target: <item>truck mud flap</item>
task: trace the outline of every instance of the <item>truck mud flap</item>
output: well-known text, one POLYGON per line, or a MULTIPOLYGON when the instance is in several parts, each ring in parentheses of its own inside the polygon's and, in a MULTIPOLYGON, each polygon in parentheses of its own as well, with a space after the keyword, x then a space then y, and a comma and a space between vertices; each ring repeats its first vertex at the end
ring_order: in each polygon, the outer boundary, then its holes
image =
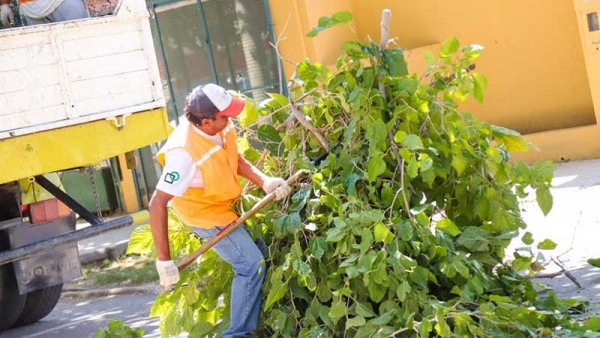
MULTIPOLYGON (((29 258, 23 259, 13 262, 13 266, 19 291, 21 295, 37 290, 65 283, 81 276, 81 266, 79 261, 77 243, 71 242, 49 250, 29 258)), ((74 213, 69 216, 57 219, 51 222, 40 224, 33 224, 26 222, 6 230, 9 238, 10 248, 17 248, 74 231, 76 223, 74 213)))
MULTIPOLYGON (((76 269, 80 275, 80 265, 77 248, 77 241, 92 237, 108 231, 130 225, 134 222, 132 216, 128 215, 78 230, 67 232, 51 238, 36 241, 36 239, 24 239, 30 235, 42 231, 48 224, 43 226, 24 223, 6 230, 10 232, 11 249, 0 252, 0 265, 14 262, 20 293, 37 289, 48 286, 59 284, 63 281, 71 280, 79 276, 73 277, 76 269), (16 230, 19 228, 27 228, 30 230, 16 230), (62 275, 60 278, 55 275, 62 275), (24 244, 26 242, 31 244, 24 244)), ((53 222, 61 221, 75 223, 68 217, 53 222)), ((58 229, 64 230, 65 224, 57 224, 58 229)))

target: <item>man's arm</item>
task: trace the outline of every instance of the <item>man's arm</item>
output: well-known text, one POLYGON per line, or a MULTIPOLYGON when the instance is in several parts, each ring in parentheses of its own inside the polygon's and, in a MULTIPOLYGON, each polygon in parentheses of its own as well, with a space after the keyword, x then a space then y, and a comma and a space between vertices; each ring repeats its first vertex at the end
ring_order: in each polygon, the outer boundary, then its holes
POLYGON ((151 230, 155 245, 158 260, 164 261, 171 260, 168 237, 168 216, 167 207, 168 203, 174 196, 159 190, 155 190, 153 195, 149 203, 150 224, 151 230))
POLYGON ((10 0, 0 0, 0 21, 4 27, 8 27, 13 26, 15 22, 14 18, 14 14, 10 6, 10 0))
POLYGON ((238 154, 238 175, 244 177, 263 189, 267 194, 275 191, 276 196, 276 200, 280 200, 290 194, 291 188, 283 178, 273 177, 267 176, 254 166, 242 156, 238 154))
POLYGON ((259 187, 263 187, 264 182, 267 178, 265 174, 264 174, 258 169, 254 166, 241 155, 238 154, 238 167, 237 174, 247 179, 259 187))

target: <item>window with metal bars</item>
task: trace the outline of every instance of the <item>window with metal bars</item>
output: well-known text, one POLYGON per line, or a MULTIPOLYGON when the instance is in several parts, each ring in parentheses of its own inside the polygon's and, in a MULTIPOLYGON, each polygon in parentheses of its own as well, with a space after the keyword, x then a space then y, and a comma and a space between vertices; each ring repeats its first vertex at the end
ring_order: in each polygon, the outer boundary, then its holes
POLYGON ((173 120, 181 117, 185 97, 195 86, 211 82, 216 83, 226 88, 240 91, 258 101, 266 98, 265 92, 279 92, 280 88, 276 52, 270 43, 273 39, 268 15, 267 0, 191 0, 171 1, 167 0, 148 3, 153 9, 153 37, 155 42, 163 86, 168 103, 169 118, 173 120))

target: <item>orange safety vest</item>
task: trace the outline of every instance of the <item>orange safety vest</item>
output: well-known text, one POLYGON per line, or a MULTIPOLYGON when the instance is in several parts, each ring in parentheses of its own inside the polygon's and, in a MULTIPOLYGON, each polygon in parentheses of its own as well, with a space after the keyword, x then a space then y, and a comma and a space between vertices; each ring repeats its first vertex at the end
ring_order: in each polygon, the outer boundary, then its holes
POLYGON ((171 149, 182 148, 188 151, 203 176, 204 188, 188 188, 182 197, 174 197, 171 201, 171 206, 181 221, 191 226, 203 228, 226 225, 234 221, 238 216, 231 208, 233 201, 241 195, 242 189, 237 179, 238 157, 235 128, 231 121, 220 134, 224 142, 222 147, 195 132, 191 124, 177 128, 169 138, 168 142, 162 147, 156 157, 157 161, 164 166, 165 162, 165 153, 171 149))

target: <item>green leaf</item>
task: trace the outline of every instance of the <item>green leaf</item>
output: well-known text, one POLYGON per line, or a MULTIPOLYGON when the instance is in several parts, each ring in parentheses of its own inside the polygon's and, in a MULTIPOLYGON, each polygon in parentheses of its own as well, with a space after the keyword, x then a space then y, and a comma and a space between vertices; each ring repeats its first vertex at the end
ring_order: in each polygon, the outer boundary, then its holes
POLYGON ((583 327, 584 330, 588 330, 594 332, 596 332, 600 331, 600 317, 595 316, 593 317, 588 318, 583 327))
POLYGON ((347 308, 345 303, 343 303, 340 299, 332 304, 332 306, 328 314, 332 321, 335 322, 346 315, 347 308))
POLYGON ((369 182, 373 182, 380 175, 384 173, 387 167, 385 162, 383 158, 383 154, 380 153, 372 157, 369 161, 367 167, 367 173, 368 177, 367 178, 369 182))
POLYGON ((110 334, 104 330, 100 329, 94 334, 95 335, 91 338, 112 338, 108 335, 110 334))
POLYGON ((419 160, 420 172, 422 173, 429 170, 433 167, 433 161, 431 157, 427 154, 423 153, 420 153, 419 156, 419 160))
POLYGON ((178 334, 179 328, 180 328, 179 321, 179 316, 178 312, 174 311, 173 311, 169 313, 163 321, 165 328, 165 330, 169 336, 178 334))
MULTIPOLYGON (((418 88, 418 80, 415 79, 411 77, 402 77, 398 82, 395 88, 398 92, 399 91, 401 96, 405 97, 409 97, 413 95, 414 95, 418 88)), ((396 141, 397 143, 401 142, 401 139, 400 141, 396 141)))
POLYGON ((492 134, 497 142, 504 147, 507 151, 512 152, 523 152, 528 151, 533 149, 537 149, 532 143, 527 140, 519 133, 513 130, 508 129, 503 127, 492 125, 492 134))
POLYGON ((430 51, 425 51, 424 54, 424 56, 426 63, 428 69, 431 69, 436 63, 434 54, 430 51))
POLYGON ((471 44, 473 45, 468 45, 463 47, 462 50, 463 54, 470 60, 474 60, 478 58, 483 50, 484 50, 484 47, 480 45, 476 44, 471 44))
POLYGON ((331 18, 334 23, 339 24, 346 24, 350 23, 353 19, 353 16, 351 12, 345 11, 341 11, 333 14, 331 18))
POLYGON ((363 303, 357 302, 356 305, 356 313, 360 316, 367 318, 375 317, 376 315, 377 314, 373 311, 372 306, 370 303, 363 303))
POLYGON ((411 287, 409 283, 405 280, 397 287, 396 292, 396 297, 397 295, 399 301, 403 302, 406 298, 406 295, 410 293, 411 291, 411 287))
POLYGON ((300 215, 296 212, 289 214, 284 214, 277 218, 276 222, 276 226, 283 230, 285 234, 289 234, 293 233, 301 227, 302 221, 300 215))
POLYGON ((193 328, 194 324, 194 315, 193 311, 191 307, 186 307, 182 315, 181 322, 181 326, 184 330, 189 331, 193 328))
POLYGON ((418 285, 422 287, 426 287, 428 282, 429 270, 421 266, 416 266, 410 274, 409 277, 411 281, 418 285))
POLYGON ((151 254, 154 243, 149 224, 138 226, 132 233, 131 233, 127 249, 127 254, 131 254, 146 255, 151 254))
POLYGON ((391 312, 386 312, 386 313, 370 321, 370 323, 374 324, 375 325, 387 325, 391 320, 395 318, 394 314, 390 311, 391 312))
POLYGON ((305 262, 299 259, 295 259, 292 264, 295 272, 299 275, 299 276, 304 277, 308 276, 312 271, 309 265, 305 262))
POLYGON ((175 304, 170 301, 167 294, 163 293, 157 297, 151 308, 150 312, 149 317, 157 317, 162 315, 166 315, 168 313, 172 311, 175 306, 175 304))
POLYGON ((454 167, 460 177, 467 167, 468 163, 466 159, 462 155, 458 155, 456 154, 452 157, 452 161, 451 163, 452 167, 454 167))
POLYGON ((206 321, 200 321, 195 324, 190 332, 190 336, 193 337, 206 337, 209 332, 213 331, 215 325, 206 321))
POLYGON ((328 242, 337 242, 341 240, 345 237, 345 230, 338 228, 332 228, 327 231, 327 235, 326 240, 328 242))
POLYGON ((419 331, 420 337, 427 337, 431 336, 429 334, 433 329, 432 325, 430 320, 424 317, 419 326, 419 331))
POLYGON ((318 21, 318 25, 323 27, 330 26, 334 24, 334 21, 329 17, 320 17, 318 21))
POLYGON ((360 316, 356 316, 358 317, 349 318, 346 322, 346 330, 347 330, 353 327, 359 327, 365 324, 366 322, 365 318, 360 316))
POLYGON ((318 21, 318 25, 311 30, 307 35, 307 37, 315 37, 319 33, 324 30, 338 24, 347 24, 352 21, 353 17, 351 13, 346 11, 340 11, 342 12, 337 12, 331 17, 321 17, 318 21))
POLYGON ((474 83, 473 94, 475 98, 478 102, 483 103, 484 97, 484 92, 487 86, 487 81, 484 75, 483 75, 479 73, 474 73, 473 76, 474 83))
POLYGON ((387 292, 387 288, 386 287, 376 283, 373 282, 369 283, 369 284, 367 288, 369 292, 369 296, 372 301, 377 302, 381 302, 381 301, 385 296, 387 292))
POLYGON ((275 102, 277 103, 276 107, 281 107, 288 106, 289 102, 289 100, 286 96, 276 93, 270 92, 265 93, 275 102))
POLYGON ((556 248, 557 244, 551 240, 550 239, 546 239, 541 242, 537 244, 537 248, 541 250, 552 250, 556 248))
POLYGON ((264 306, 263 311, 267 311, 273 304, 283 298, 288 291, 288 284, 286 283, 278 282, 276 283, 271 283, 271 287, 267 297, 267 299, 264 306))
POLYGON ((419 150, 423 149, 423 143, 421 139, 418 135, 413 134, 409 134, 404 138, 402 142, 402 146, 411 150, 419 150))
POLYGON ((257 131, 257 135, 259 139, 262 143, 272 154, 276 156, 280 156, 283 154, 284 148, 282 144, 282 139, 277 130, 273 126, 266 124, 264 124, 259 127, 257 131))
POLYGON ((440 58, 444 59, 448 58, 454 54, 459 48, 460 44, 457 38, 453 38, 443 42, 440 48, 440 58))
POLYGON ((310 31, 309 32, 306 36, 309 37, 313 37, 317 36, 320 32, 328 28, 328 26, 316 26, 310 31))
POLYGON ((398 130, 394 136, 394 142, 399 143, 401 143, 405 139, 407 135, 405 131, 403 130, 398 130))
POLYGON ((418 162, 413 154, 411 156, 406 167, 406 172, 409 178, 412 179, 418 176, 418 171, 419 167, 418 162))
POLYGON ((354 195, 356 192, 356 182, 363 178, 362 177, 361 175, 355 173, 351 173, 345 177, 344 181, 346 188, 347 193, 350 195, 354 195))
MULTIPOLYGON (((321 64, 317 63, 313 63, 308 60, 303 60, 297 65, 296 69, 299 79, 307 82, 314 81, 325 81, 329 76, 329 70, 321 64)), ((287 102, 286 104, 282 104, 287 107, 287 102)), ((280 95, 279 93, 275 95, 280 95)))
POLYGON ((410 222, 406 220, 402 220, 402 221, 396 224, 395 223, 396 229, 396 233, 398 233, 400 237, 401 240, 405 241, 409 241, 413 236, 413 228, 410 222))
POLYGON ((361 238, 360 249, 362 254, 365 254, 370 248, 373 243, 373 235, 370 229, 365 227, 363 230, 361 234, 361 238))
POLYGON ((435 329, 438 334, 442 337, 450 337, 452 334, 451 330, 449 326, 446 322, 443 313, 439 310, 436 315, 437 322, 435 326, 435 329))
POLYGON ((239 123, 242 128, 246 128, 248 127, 257 121, 259 116, 259 112, 255 104, 250 100, 245 100, 245 104, 242 113, 235 118, 239 123))
POLYGON ((375 223, 374 232, 374 236, 376 241, 388 243, 388 244, 392 242, 394 237, 394 236, 384 224, 380 222, 379 221, 376 225, 375 223))
POLYGON ((395 48, 397 49, 387 49, 383 51, 383 57, 386 62, 390 76, 395 77, 399 77, 404 76, 408 74, 408 69, 407 64, 404 57, 402 49, 395 48))
POLYGON ((464 246, 471 251, 475 252, 480 251, 487 251, 493 237, 490 232, 480 228, 472 226, 470 226, 465 229, 461 235, 456 242, 464 246))
POLYGON ((451 236, 455 236, 460 234, 461 230, 456 226, 456 224, 449 219, 448 218, 444 218, 437 222, 436 227, 442 231, 443 232, 451 236))
POLYGON ((600 258, 592 258, 587 260, 587 263, 595 267, 596 267, 600 268, 600 258))
POLYGON ((553 204, 553 198, 549 188, 547 187, 541 187, 543 188, 538 188, 536 191, 536 200, 540 208, 544 214, 545 215, 546 215, 551 211, 553 204))
POLYGON ((523 236, 522 238, 522 242, 527 245, 529 245, 533 244, 534 240, 532 234, 530 232, 526 232, 523 236))
POLYGON ((316 258, 319 259, 323 256, 327 249, 327 244, 324 238, 322 237, 318 237, 316 238, 312 238, 310 241, 310 246, 312 255, 316 258))

